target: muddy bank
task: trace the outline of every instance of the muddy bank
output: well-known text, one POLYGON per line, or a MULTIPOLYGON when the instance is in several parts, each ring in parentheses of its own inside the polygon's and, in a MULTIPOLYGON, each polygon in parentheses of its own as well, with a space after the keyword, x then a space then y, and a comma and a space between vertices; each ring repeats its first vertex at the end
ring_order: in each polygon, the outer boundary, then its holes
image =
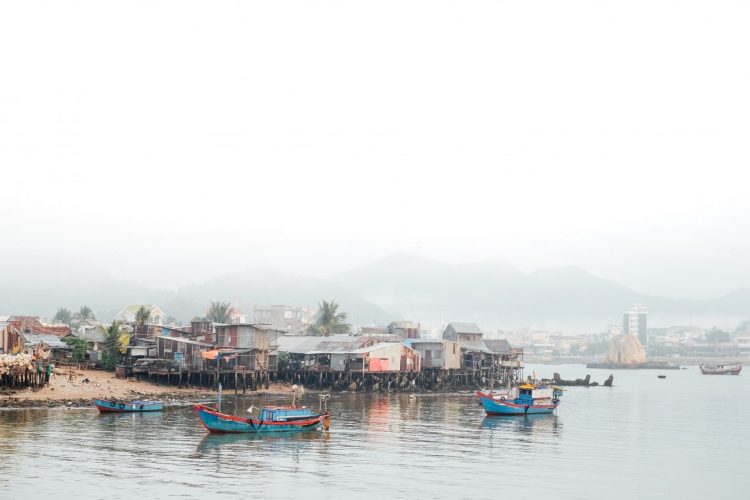
MULTIPOLYGON (((82 398, 56 399, 44 398, 34 399, 26 397, 21 398, 16 397, 12 394, 0 394, 0 410, 14 408, 59 408, 63 407, 78 408, 95 408, 93 398, 82 398)), ((189 405, 196 402, 216 399, 216 392, 202 392, 188 393, 182 392, 178 394, 172 393, 159 393, 143 394, 133 393, 130 398, 116 398, 119 400, 159 400, 164 402, 165 407, 189 405)))

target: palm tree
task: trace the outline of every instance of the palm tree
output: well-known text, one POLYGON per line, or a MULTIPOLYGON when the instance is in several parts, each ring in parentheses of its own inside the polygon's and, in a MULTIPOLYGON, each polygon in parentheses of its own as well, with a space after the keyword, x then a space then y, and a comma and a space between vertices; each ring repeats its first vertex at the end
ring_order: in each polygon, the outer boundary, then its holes
POLYGON ((140 306, 135 315, 136 328, 139 333, 143 334, 147 323, 150 318, 151 314, 151 310, 144 306, 140 306))
POLYGON ((230 310, 231 306, 230 303, 226 302, 211 301, 209 309, 207 313, 207 319, 215 323, 229 323, 230 319, 230 310))
POLYGON ((338 312, 339 305, 334 301, 329 302, 322 300, 319 305, 316 322, 311 328, 311 332, 318 335, 327 336, 338 333, 351 333, 351 325, 346 322, 347 313, 342 312, 338 312))
POLYGON ((70 326, 72 322, 72 315, 71 311, 65 308, 59 308, 56 313, 53 319, 55 321, 66 324, 66 325, 70 326))
POLYGON ((88 306, 84 305, 80 309, 74 316, 74 320, 79 326, 85 324, 89 320, 96 320, 95 316, 92 310, 88 306))

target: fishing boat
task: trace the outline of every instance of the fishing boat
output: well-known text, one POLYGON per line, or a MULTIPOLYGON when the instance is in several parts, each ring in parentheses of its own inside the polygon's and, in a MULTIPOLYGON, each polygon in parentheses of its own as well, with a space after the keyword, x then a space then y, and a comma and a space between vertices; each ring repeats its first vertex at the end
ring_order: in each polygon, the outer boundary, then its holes
POLYGON ((704 365, 700 365, 700 369, 703 375, 739 375, 742 369, 742 365, 738 364, 730 365, 704 365))
POLYGON ((321 409, 317 412, 309 408, 294 405, 288 406, 265 406, 261 408, 257 418, 249 418, 231 415, 222 412, 217 408, 202 404, 195 404, 195 410, 203 426, 211 433, 243 433, 284 432, 323 429, 327 430, 330 428, 331 414, 323 408, 329 395, 321 395, 321 409))
POLYGON ((523 415, 546 414, 552 413, 558 406, 564 389, 554 386, 539 386, 531 384, 525 384, 518 387, 518 397, 511 399, 502 400, 493 398, 481 397, 480 400, 487 415, 523 415))
POLYGON ((121 413, 144 412, 163 411, 163 402, 159 401, 134 401, 130 402, 112 401, 98 399, 94 399, 94 402, 99 411, 103 413, 121 413))

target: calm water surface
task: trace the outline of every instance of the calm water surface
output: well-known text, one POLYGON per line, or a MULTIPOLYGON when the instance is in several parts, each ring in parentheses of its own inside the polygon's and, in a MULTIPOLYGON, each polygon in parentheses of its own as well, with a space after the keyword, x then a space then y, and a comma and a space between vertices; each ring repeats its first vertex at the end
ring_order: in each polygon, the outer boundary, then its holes
MULTIPOLYGON (((213 498, 231 495, 264 499, 287 498, 302 493, 312 498, 615 498, 750 498, 750 377, 707 377, 695 367, 678 371, 615 371, 615 388, 569 388, 556 415, 528 418, 486 417, 469 394, 374 395, 334 394, 330 406, 335 416, 330 433, 315 432, 284 436, 207 436, 190 407, 166 409, 163 413, 136 415, 99 415, 96 409, 0 410, 0 498, 213 498), (657 372, 667 374, 666 380, 657 380, 657 372)), ((591 373, 594 380, 603 381, 610 372, 572 365, 528 367, 527 372, 550 377, 555 370, 568 379, 591 373)), ((226 401, 223 409, 243 413, 247 406, 261 403, 258 396, 226 401)), ((317 396, 305 396, 311 404, 317 396)))

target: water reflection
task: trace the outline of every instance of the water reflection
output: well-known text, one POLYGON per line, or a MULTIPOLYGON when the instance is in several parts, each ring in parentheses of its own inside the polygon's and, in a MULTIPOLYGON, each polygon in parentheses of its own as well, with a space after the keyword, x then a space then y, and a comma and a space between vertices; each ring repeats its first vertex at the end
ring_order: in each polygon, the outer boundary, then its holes
MULTIPOLYGON (((654 497, 648 494, 667 484, 684 498, 712 496, 702 483, 682 487, 681 475, 721 471, 724 487, 722 498, 739 498, 732 486, 744 480, 747 451, 735 443, 750 440, 750 431, 738 414, 716 414, 703 399, 686 406, 699 382, 714 394, 713 381, 685 380, 684 390, 674 383, 667 392, 648 377, 641 386, 623 383, 614 391, 571 390, 560 414, 519 417, 487 417, 470 394, 333 394, 329 406, 334 416, 330 432, 315 431, 277 434, 208 435, 191 407, 168 408, 162 413, 100 415, 95 409, 0 411, 0 498, 101 498, 101 485, 127 499, 132 491, 148 491, 150 497, 226 498, 253 495, 268 500, 303 495, 315 498, 430 498, 434 500, 496 497, 496 485, 476 478, 499 478, 507 495, 539 499, 594 497, 604 489, 614 498, 654 497), (666 399, 669 404, 655 405, 656 414, 632 411, 634 398, 646 403, 666 399), (606 489, 626 475, 639 478, 639 483, 615 491, 606 489), (718 426, 732 430, 731 434, 710 432, 718 426), (598 469, 581 482, 581 471, 598 469), (647 473, 659 467, 658 477, 647 473), (623 425, 612 424, 621 415, 623 425)), ((248 407, 265 404, 265 396, 225 397, 224 412, 246 416, 248 407)), ((750 388, 735 388, 740 401, 750 400, 750 388)), ((317 395, 309 394, 302 403, 317 407, 317 395)), ((284 401, 270 397, 270 404, 284 401)))
POLYGON ((562 426, 557 414, 549 415, 506 416, 485 416, 480 425, 482 429, 497 430, 506 430, 510 432, 518 432, 530 434, 537 432, 541 434, 558 434, 562 426))
POLYGON ((330 439, 330 432, 324 431, 313 431, 297 432, 291 431, 260 434, 255 433, 237 434, 206 434, 200 441, 196 449, 196 455, 200 456, 222 447, 241 447, 249 443, 260 444, 266 450, 271 452, 280 450, 287 451, 292 448, 300 449, 313 443, 328 443, 330 439))

